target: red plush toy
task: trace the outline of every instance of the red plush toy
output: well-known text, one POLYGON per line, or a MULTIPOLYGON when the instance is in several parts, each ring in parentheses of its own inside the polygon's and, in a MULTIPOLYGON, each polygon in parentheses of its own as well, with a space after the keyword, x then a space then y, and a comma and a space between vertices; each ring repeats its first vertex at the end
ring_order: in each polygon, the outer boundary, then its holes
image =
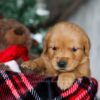
POLYGON ((22 61, 22 60, 25 61, 29 60, 28 50, 28 46, 31 44, 28 44, 28 42, 30 39, 29 31, 28 30, 24 25, 20 24, 16 25, 16 27, 8 29, 8 31, 3 35, 5 36, 1 38, 4 38, 5 42, 6 42, 7 46, 6 48, 0 51, 0 63, 3 63, 10 66, 14 65, 14 66, 18 67, 17 61, 19 60, 22 61))
POLYGON ((29 35, 27 31, 25 29, 27 28, 22 25, 21 25, 19 26, 18 26, 14 28, 9 29, 6 33, 4 37, 6 42, 7 42, 8 45, 6 49, 0 52, 0 62, 3 63, 1 62, 6 62, 11 60, 15 60, 21 58, 23 59, 21 60, 27 61, 25 60, 29 60, 28 54, 28 50, 26 44, 27 46, 27 42, 29 39, 29 35))

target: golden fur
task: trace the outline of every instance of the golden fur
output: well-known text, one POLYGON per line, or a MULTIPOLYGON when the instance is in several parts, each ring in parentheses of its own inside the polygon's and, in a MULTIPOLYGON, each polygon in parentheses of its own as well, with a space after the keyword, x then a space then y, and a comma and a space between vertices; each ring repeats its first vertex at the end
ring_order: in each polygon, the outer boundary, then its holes
POLYGON ((45 37, 44 42, 43 52, 40 57, 34 60, 28 61, 23 63, 22 66, 22 67, 30 69, 32 69, 37 72, 48 76, 56 76, 57 74, 58 78, 57 83, 59 87, 63 90, 67 89, 68 88, 72 85, 76 78, 84 76, 88 76, 90 75, 89 60, 90 42, 88 37, 84 31, 79 26, 72 23, 62 22, 60 22, 52 27, 48 32, 45 37), (60 66, 59 64, 60 61, 60 66), (64 63, 64 67, 63 65, 64 63))

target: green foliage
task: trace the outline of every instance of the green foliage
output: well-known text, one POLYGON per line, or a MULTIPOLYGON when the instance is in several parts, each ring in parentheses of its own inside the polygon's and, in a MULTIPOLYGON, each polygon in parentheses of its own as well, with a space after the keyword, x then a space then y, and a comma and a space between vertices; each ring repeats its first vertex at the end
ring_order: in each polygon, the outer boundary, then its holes
MULTIPOLYGON (((0 0, 0 15, 3 15, 5 18, 10 19, 14 19, 26 25, 33 26, 35 26, 40 23, 44 22, 47 18, 48 17, 42 16, 37 15, 36 10, 36 8, 37 0, 0 0)), ((34 53, 36 54, 40 54, 42 51, 42 43, 38 43, 40 44, 36 47, 32 47, 31 50, 31 51, 34 55, 34 53)), ((38 32, 42 34, 40 35, 44 35, 45 31, 44 33, 45 29, 39 29, 38 31, 37 29, 36 35, 38 32)))
POLYGON ((45 17, 40 16, 36 14, 36 0, 0 0, 0 13, 4 15, 4 17, 12 19, 15 19, 27 25, 35 23, 33 24, 36 25, 39 23, 40 23, 45 20, 45 17), (21 1, 21 6, 19 6, 18 1, 21 1))
POLYGON ((7 17, 8 18, 17 18, 17 14, 15 13, 17 13, 17 9, 16 0, 0 0, 0 13, 7 17), (13 13, 13 17, 12 15, 13 13))

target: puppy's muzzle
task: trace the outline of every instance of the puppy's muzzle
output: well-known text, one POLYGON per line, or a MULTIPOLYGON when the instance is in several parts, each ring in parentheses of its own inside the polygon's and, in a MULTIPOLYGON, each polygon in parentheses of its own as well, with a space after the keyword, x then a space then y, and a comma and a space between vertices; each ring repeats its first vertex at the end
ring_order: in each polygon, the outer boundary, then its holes
POLYGON ((62 60, 60 60, 57 64, 60 69, 64 69, 66 67, 67 63, 66 61, 62 60))

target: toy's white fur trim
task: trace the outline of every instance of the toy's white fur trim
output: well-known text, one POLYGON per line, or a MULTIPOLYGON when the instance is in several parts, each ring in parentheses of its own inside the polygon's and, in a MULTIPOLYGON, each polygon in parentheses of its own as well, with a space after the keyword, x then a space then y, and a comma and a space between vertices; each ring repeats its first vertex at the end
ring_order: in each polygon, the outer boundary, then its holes
POLYGON ((10 60, 12 61, 9 61, 3 64, 7 65, 8 65, 8 66, 12 71, 20 73, 21 71, 19 67, 19 66, 15 60, 10 60))

